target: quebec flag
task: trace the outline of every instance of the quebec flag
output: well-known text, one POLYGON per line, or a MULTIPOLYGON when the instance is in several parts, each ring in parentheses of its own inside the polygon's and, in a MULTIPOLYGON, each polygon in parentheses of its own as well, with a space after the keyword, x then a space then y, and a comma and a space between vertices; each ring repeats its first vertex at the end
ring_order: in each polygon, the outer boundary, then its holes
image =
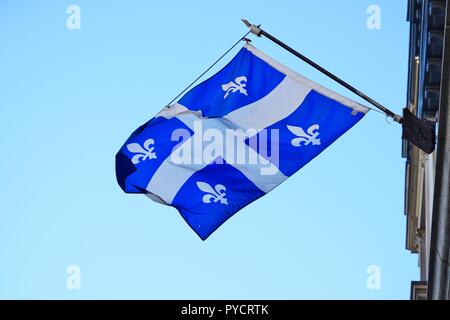
POLYGON ((359 121, 367 113, 368 108, 335 93, 307 79, 269 57, 251 45, 246 44, 223 69, 185 94, 176 104, 166 107, 156 116, 133 132, 116 155, 116 174, 118 183, 125 192, 143 194, 160 203, 175 207, 193 230, 204 240, 239 210, 266 194, 300 169, 319 154, 359 121))

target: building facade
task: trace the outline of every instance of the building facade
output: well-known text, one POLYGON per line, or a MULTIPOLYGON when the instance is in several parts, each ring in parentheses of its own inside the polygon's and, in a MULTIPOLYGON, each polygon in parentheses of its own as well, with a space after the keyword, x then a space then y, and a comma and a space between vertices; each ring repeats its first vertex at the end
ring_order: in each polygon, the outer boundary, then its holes
MULTIPOLYGON (((408 14, 407 18, 410 24, 409 64, 407 98, 407 106, 409 110, 419 117, 435 123, 438 121, 440 101, 442 64, 444 45, 444 34, 446 14, 446 0, 408 0, 408 14)), ((435 183, 436 151, 431 154, 427 154, 404 140, 402 148, 402 155, 406 159, 405 172, 405 188, 404 211, 406 218, 406 248, 412 252, 418 254, 418 265, 420 269, 420 279, 414 279, 411 284, 411 299, 426 299, 430 264, 430 247, 431 243, 434 187, 435 183)))

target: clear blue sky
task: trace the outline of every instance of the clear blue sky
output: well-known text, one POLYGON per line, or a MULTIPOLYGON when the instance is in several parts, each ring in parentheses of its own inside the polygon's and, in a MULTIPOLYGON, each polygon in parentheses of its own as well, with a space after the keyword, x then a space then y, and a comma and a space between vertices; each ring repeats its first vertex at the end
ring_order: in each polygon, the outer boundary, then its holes
MULTIPOLYGON (((327 150, 275 190, 238 213, 204 242, 189 228, 175 209, 157 204, 142 195, 125 195, 115 181, 114 155, 135 128, 152 117, 188 83, 208 66, 246 31, 239 19, 244 17, 268 30, 398 113, 405 106, 409 29, 406 20, 406 1, 375 0, 257 1, 25 1, 3 0, 0 4, 0 187, 0 298, 161 298, 312 299, 316 298, 409 299, 410 280, 418 280, 417 258, 405 250, 406 221, 403 212, 404 182, 404 161, 401 157, 400 126, 387 123, 382 115, 372 112, 327 150), (382 30, 368 30, 366 9, 371 3, 381 7, 382 30), (369 290, 366 285, 368 265, 378 265, 382 271, 381 290, 369 290), (67 265, 78 265, 81 269, 81 290, 67 290, 67 265), (71 4, 79 5, 81 12, 81 30, 68 30, 66 9, 71 4)), ((309 78, 360 102, 356 97, 265 39, 254 39, 255 46, 309 78)))

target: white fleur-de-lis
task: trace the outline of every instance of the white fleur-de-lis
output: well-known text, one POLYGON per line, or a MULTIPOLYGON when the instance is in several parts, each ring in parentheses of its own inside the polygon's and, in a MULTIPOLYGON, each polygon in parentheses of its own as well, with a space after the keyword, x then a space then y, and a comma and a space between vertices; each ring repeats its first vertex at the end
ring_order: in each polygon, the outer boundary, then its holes
POLYGON ((306 146, 310 144, 315 145, 319 145, 321 144, 320 139, 316 138, 319 134, 319 126, 318 124, 314 124, 308 128, 306 133, 301 127, 287 125, 287 127, 291 132, 297 136, 299 137, 292 139, 291 144, 296 147, 299 147, 303 145, 306 146))
POLYGON ((221 204, 228 205, 227 199, 225 198, 226 194, 226 189, 225 185, 217 184, 214 188, 207 183, 198 181, 199 182, 195 182, 200 190, 206 193, 201 200, 205 203, 209 203, 213 202, 215 203, 220 202, 221 204))
POLYGON ((133 164, 137 164, 142 161, 144 161, 147 159, 156 159, 157 157, 155 152, 154 151, 154 147, 151 145, 154 145, 154 140, 150 138, 151 139, 147 139, 144 143, 142 147, 139 143, 132 143, 127 145, 128 152, 135 153, 131 160, 133 164))
POLYGON ((243 94, 247 96, 247 90, 243 88, 247 87, 246 86, 247 79, 245 76, 241 76, 236 78, 234 82, 232 81, 226 84, 223 84, 222 87, 223 91, 227 91, 226 92, 224 96, 224 99, 226 99, 230 93, 234 93, 238 91, 243 94))

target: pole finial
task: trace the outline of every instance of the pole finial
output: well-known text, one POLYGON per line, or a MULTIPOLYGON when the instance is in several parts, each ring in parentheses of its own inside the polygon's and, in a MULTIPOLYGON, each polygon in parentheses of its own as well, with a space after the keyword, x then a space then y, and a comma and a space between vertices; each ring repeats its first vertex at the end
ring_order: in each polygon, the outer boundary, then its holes
POLYGON ((241 19, 242 22, 248 27, 252 26, 251 25, 248 20, 244 19, 241 19))
POLYGON ((244 24, 248 27, 249 27, 251 32, 257 36, 260 37, 262 32, 262 29, 261 31, 260 27, 250 23, 249 21, 245 19, 241 19, 244 24))

